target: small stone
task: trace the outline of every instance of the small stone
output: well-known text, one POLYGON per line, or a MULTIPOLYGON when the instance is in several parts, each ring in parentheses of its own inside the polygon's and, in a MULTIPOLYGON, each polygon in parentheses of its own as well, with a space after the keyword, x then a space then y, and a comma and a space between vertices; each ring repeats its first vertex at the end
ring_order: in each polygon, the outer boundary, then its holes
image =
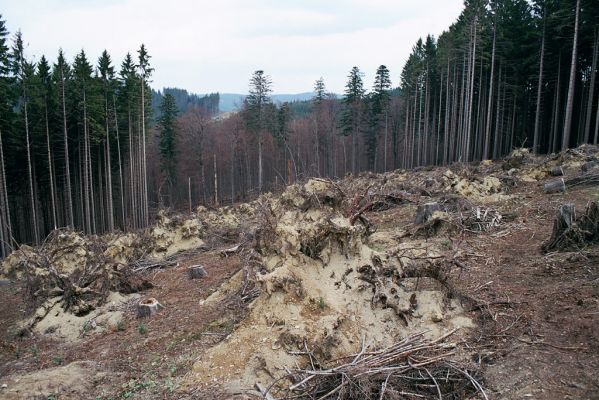
POLYGON ((6 384, 2 384, 1 388, 4 389, 8 388, 8 385, 6 384))
POLYGON ((431 317, 431 320, 436 323, 442 322, 443 321, 443 317, 442 314, 438 313, 434 313, 431 317))

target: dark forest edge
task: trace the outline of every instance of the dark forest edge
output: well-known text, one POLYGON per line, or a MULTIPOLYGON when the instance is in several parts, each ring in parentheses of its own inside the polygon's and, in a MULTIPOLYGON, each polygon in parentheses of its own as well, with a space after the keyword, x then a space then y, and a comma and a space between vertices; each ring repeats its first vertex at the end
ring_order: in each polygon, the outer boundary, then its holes
POLYGON ((501 158, 516 147, 528 147, 538 153, 550 153, 585 143, 597 144, 599 137, 599 106, 596 74, 599 49, 599 2, 591 0, 515 0, 497 1, 467 0, 459 19, 437 38, 429 36, 415 44, 395 87, 389 70, 382 64, 375 73, 375 84, 369 92, 364 88, 362 71, 352 67, 342 98, 328 92, 321 78, 314 84, 312 101, 273 103, 271 78, 263 71, 256 71, 251 78, 249 92, 238 112, 218 115, 219 94, 198 96, 170 87, 158 93, 150 88, 152 69, 145 45, 125 57, 117 71, 109 54, 105 50, 94 65, 83 50, 69 63, 61 50, 52 65, 44 55, 36 63, 28 60, 20 31, 10 37, 0 16, 0 253, 4 256, 20 243, 38 243, 50 230, 64 226, 91 234, 146 228, 157 210, 166 207, 188 211, 201 204, 212 205, 244 201, 309 176, 335 178, 364 171, 382 172, 396 169, 501 158))

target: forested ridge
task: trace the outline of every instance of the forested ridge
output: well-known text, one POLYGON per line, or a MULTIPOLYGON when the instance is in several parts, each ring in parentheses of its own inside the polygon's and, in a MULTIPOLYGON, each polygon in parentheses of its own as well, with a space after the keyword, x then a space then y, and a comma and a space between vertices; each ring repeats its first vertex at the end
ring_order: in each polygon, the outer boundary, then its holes
POLYGON ((105 50, 95 61, 82 50, 70 61, 60 50, 54 62, 43 56, 35 62, 28 57, 21 32, 9 33, 0 17, 0 235, 2 256, 20 243, 39 243, 49 231, 62 226, 97 234, 145 227, 159 208, 192 209, 200 204, 222 204, 247 199, 305 177, 314 176, 334 178, 363 171, 383 171, 502 157, 516 147, 529 147, 535 152, 548 153, 585 143, 597 143, 599 134, 599 90, 596 79, 599 48, 599 2, 591 0, 517 0, 495 1, 466 1, 461 16, 437 38, 432 35, 417 41, 402 71, 389 71, 383 64, 374 72, 375 82, 370 90, 364 87, 362 71, 356 66, 350 70, 345 92, 340 98, 328 92, 322 77, 313 84, 314 98, 308 102, 274 104, 270 97, 274 86, 266 71, 256 71, 250 79, 249 93, 240 112, 218 116, 218 93, 199 98, 179 89, 151 90, 151 58, 144 45, 117 64, 105 50))

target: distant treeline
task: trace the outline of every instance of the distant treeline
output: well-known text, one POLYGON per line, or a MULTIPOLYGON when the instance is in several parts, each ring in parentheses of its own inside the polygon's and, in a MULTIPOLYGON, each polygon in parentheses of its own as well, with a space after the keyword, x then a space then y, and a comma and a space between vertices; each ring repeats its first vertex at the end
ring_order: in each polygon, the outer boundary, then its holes
POLYGON ((217 115, 219 112, 220 93, 213 93, 202 96, 188 93, 187 90, 176 88, 165 88, 161 91, 152 90, 152 108, 154 117, 159 118, 161 114, 160 105, 163 99, 164 95, 168 94, 172 95, 179 114, 180 113, 184 113, 191 108, 196 107, 202 108, 212 115, 217 115))

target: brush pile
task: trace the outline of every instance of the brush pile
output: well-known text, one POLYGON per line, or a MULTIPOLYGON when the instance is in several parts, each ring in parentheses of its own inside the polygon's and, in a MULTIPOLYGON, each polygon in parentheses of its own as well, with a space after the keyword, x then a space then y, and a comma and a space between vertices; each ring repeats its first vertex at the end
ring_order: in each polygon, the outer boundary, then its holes
POLYGON ((333 366, 326 367, 321 365, 314 354, 307 349, 303 354, 309 358, 308 368, 291 370, 281 378, 293 382, 286 388, 270 394, 274 384, 262 393, 276 398, 319 399, 391 399, 412 398, 431 399, 435 398, 458 399, 469 398, 479 392, 483 398, 487 398, 482 386, 477 380, 477 373, 451 359, 455 354, 455 344, 445 341, 454 331, 434 340, 426 340, 422 334, 412 335, 390 346, 380 349, 373 349, 363 341, 361 352, 345 357, 333 366))

